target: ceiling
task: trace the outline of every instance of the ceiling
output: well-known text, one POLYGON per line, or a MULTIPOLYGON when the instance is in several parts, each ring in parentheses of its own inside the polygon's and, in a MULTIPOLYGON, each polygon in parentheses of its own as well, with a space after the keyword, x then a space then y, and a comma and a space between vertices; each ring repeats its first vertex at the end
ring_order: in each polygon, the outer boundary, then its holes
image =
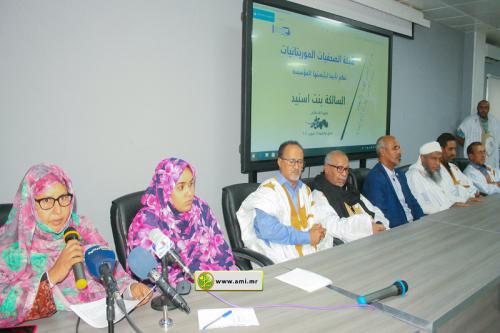
POLYGON ((500 0, 395 0, 401 3, 422 11, 425 18, 434 22, 438 22, 454 29, 466 32, 481 31, 486 33, 487 43, 500 47, 500 0))

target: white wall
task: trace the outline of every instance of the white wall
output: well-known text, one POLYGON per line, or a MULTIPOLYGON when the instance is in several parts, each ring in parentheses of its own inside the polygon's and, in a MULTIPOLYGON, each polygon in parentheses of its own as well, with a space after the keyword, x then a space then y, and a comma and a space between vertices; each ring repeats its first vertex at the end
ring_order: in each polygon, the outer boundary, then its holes
MULTIPOLYGON (((22 176, 31 164, 48 161, 61 165, 73 180, 80 212, 90 217, 108 241, 113 242, 108 216, 112 199, 124 194, 143 189, 148 185, 156 165, 163 157, 178 156, 192 162, 198 172, 197 193, 210 204, 219 220, 223 224, 220 200, 222 186, 247 180, 247 176, 240 174, 240 157, 238 151, 240 137, 241 36, 241 0, 181 1, 86 0, 0 1, 0 140, 3 153, 0 165, 0 202, 11 202, 22 176)), ((392 131, 400 140, 405 152, 403 163, 413 163, 419 144, 436 138, 443 130, 452 130, 458 123, 462 88, 463 34, 434 23, 431 29, 415 27, 415 40, 395 37, 393 57, 392 131)), ((311 176, 319 171, 315 167, 311 176)))
POLYGON ((0 202, 11 202, 23 175, 30 165, 43 161, 53 162, 63 167, 72 179, 78 199, 79 212, 90 217, 108 241, 112 241, 109 219, 110 204, 113 199, 124 194, 146 188, 157 164, 163 157, 176 156, 190 161, 198 170, 197 194, 208 201, 223 225, 220 203, 222 186, 247 180, 247 176, 241 174, 238 149, 240 138, 241 25, 240 20, 241 2, 232 0, 204 1, 191 0, 175 1, 147 1, 99 0, 83 1, 52 0, 48 1, 0 1, 0 140, 3 152, 0 167, 0 202))
POLYGON ((464 34, 434 22, 430 29, 415 26, 415 36, 414 40, 398 37, 394 38, 393 51, 391 114, 391 133, 399 139, 403 151, 402 165, 416 162, 419 147, 424 143, 435 140, 443 131, 454 133, 462 118, 461 114, 464 107, 462 93, 464 34))
POLYGON ((486 42, 486 36, 484 32, 467 32, 464 36, 464 61, 463 65, 464 69, 463 84, 463 89, 464 109, 462 113, 463 117, 467 116, 476 112, 477 103, 481 100, 485 98, 486 91, 485 88, 485 57, 488 56, 488 52, 489 48, 486 42))

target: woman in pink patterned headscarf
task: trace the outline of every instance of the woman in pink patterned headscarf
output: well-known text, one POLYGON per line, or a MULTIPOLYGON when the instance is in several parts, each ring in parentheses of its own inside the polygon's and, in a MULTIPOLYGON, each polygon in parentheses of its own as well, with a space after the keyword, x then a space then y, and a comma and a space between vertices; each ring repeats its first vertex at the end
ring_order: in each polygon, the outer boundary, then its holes
MULTIPOLYGON (((151 250, 152 243, 148 237, 151 230, 158 228, 174 243, 178 253, 185 265, 193 272, 199 270, 236 270, 233 255, 223 236, 217 221, 207 203, 195 195, 195 169, 184 160, 173 158, 162 160, 157 166, 152 180, 141 200, 144 207, 138 212, 129 228, 128 243, 129 250, 138 246, 151 250)), ((180 281, 186 279, 180 267, 170 265, 168 272, 169 282, 175 286, 180 281)), ((157 268, 161 269, 160 262, 157 268)))
MULTIPOLYGON (((58 310, 68 310, 71 304, 98 300, 106 296, 105 289, 101 283, 93 279, 83 264, 87 281, 87 287, 80 290, 75 287, 75 280, 72 269, 73 264, 83 261, 84 248, 96 244, 106 246, 106 243, 87 219, 77 214, 72 185, 70 180, 58 166, 50 164, 38 164, 29 169, 19 187, 6 223, 0 229, 0 328, 52 315, 58 310), (81 241, 71 240, 66 245, 63 235, 67 227, 74 227, 81 237, 81 241)), ((145 285, 134 282, 118 264, 114 276, 121 291, 127 290, 128 295, 138 300, 150 290, 145 285)))

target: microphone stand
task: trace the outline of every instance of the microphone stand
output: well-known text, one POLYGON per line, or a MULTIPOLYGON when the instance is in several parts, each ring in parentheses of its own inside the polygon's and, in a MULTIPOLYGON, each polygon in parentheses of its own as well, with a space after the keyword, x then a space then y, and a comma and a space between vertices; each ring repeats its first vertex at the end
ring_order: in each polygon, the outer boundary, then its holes
MULTIPOLYGON (((173 310, 177 308, 176 304, 175 306, 162 292, 162 294, 155 297, 151 300, 151 306, 154 310, 163 312, 164 311, 164 307, 167 306, 169 310, 173 310)), ((167 255, 166 255, 161 258, 162 269, 162 273, 161 271, 162 276, 165 281, 168 281, 168 262, 167 255)))
POLYGON ((115 317, 114 306, 114 293, 109 289, 111 288, 105 288, 106 290, 106 303, 107 307, 106 307, 108 326, 108 333, 114 333, 114 321, 115 317))
MULTIPOLYGON (((176 307, 162 292, 162 295, 158 296, 159 301, 161 308, 162 313, 163 311, 163 317, 159 321, 159 325, 164 331, 168 331, 169 328, 173 326, 173 321, 168 315, 169 307, 176 308, 176 307)), ((166 254, 161 260, 162 266, 162 276, 165 281, 168 281, 168 262, 166 254)), ((153 308, 153 299, 151 305, 153 308)))
POLYGON ((115 294, 117 291, 116 281, 114 279, 110 268, 108 264, 104 264, 99 267, 100 278, 105 288, 106 292, 106 310, 108 325, 108 333, 114 333, 114 327, 115 311, 114 306, 115 294))
POLYGON ((159 324, 160 327, 163 328, 164 331, 168 331, 169 328, 173 326, 173 321, 168 315, 168 307, 165 303, 163 306, 163 317, 160 319, 159 324))
POLYGON ((165 281, 168 281, 168 262, 167 255, 166 255, 161 259, 162 265, 162 276, 165 281))

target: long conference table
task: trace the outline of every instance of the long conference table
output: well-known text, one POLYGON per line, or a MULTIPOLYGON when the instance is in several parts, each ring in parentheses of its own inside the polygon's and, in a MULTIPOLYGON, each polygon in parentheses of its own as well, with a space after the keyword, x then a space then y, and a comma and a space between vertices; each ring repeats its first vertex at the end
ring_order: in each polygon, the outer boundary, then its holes
MULTIPOLYGON (((385 232, 308 256, 263 268, 265 279, 263 292, 216 292, 218 296, 241 307, 253 307, 259 305, 285 304, 338 307, 338 310, 307 310, 300 308, 255 308, 260 326, 222 328, 209 330, 216 332, 316 332, 324 331, 345 332, 500 332, 500 218, 498 212, 500 195, 486 197, 484 202, 474 204, 466 208, 453 208, 385 232), (297 267, 315 272, 332 280, 332 285, 310 293, 279 281, 274 277, 297 267), (387 286, 399 279, 407 281, 409 288, 407 296, 388 298, 369 308, 341 308, 355 303, 355 297, 387 286)), ((191 314, 187 315, 177 310, 168 313, 175 323, 170 332, 194 332, 199 330, 197 310, 230 307, 208 293, 193 291, 185 297, 191 308, 191 314)), ((60 312, 52 317, 27 323, 38 325, 38 332, 74 332, 77 316, 70 312, 60 312)), ((144 332, 164 332, 157 324, 162 315, 147 305, 133 310, 131 317, 144 332)), ((123 319, 115 325, 115 332, 134 332, 123 319)), ((82 321, 78 332, 106 332, 108 328, 94 329, 82 321)))

